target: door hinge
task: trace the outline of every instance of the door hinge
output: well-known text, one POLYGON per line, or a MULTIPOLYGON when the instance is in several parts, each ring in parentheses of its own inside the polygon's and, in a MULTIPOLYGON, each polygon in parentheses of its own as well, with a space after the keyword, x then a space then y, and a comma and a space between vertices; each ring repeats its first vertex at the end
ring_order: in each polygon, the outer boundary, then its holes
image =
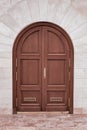
POLYGON ((69 72, 69 82, 70 80, 70 70, 69 72))
POLYGON ((69 57, 69 59, 69 67, 70 69, 70 64, 71 62, 69 57))
POLYGON ((17 66, 17 57, 16 59, 16 68, 17 66))
POLYGON ((17 70, 16 72, 16 82, 17 80, 17 70))
POLYGON ((17 80, 17 57, 16 59, 16 82, 17 80))
POLYGON ((44 79, 46 79, 46 68, 44 66, 44 79))
POLYGON ((17 106, 17 102, 18 104, 17 96, 16 98, 16 108, 17 106))
POLYGON ((70 107, 70 96, 68 99, 68 104, 70 107))

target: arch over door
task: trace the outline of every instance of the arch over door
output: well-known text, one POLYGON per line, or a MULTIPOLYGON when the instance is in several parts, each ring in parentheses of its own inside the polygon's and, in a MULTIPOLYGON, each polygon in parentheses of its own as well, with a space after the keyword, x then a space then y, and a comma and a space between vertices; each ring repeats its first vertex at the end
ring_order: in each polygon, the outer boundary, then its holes
POLYGON ((73 114, 73 62, 74 58, 73 47, 72 43, 67 33, 60 27, 54 24, 46 22, 38 22, 28 26, 24 29, 21 32, 16 39, 13 49, 13 113, 15 113, 18 111, 68 111, 73 114))

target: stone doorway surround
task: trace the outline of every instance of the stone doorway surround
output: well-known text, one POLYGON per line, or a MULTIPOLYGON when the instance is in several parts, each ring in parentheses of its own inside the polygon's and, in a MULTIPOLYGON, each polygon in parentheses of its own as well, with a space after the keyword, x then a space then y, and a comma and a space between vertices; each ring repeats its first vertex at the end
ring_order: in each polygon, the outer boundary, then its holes
POLYGON ((21 29, 30 24, 34 22, 41 21, 45 21, 52 22, 60 26, 66 30, 70 36, 74 45, 75 50, 74 75, 75 75, 74 80, 74 112, 77 112, 77 110, 81 113, 87 113, 87 62, 87 15, 87 11, 84 10, 87 9, 87 1, 85 0, 84 1, 80 0, 55 0, 55 3, 54 0, 32 0, 31 2, 28 0, 17 0, 13 1, 7 0, 2 0, 4 1, 0 1, 0 50, 0 90, 1 88, 0 95, 0 109, 5 113, 12 113, 12 50, 14 41, 17 35, 21 29))

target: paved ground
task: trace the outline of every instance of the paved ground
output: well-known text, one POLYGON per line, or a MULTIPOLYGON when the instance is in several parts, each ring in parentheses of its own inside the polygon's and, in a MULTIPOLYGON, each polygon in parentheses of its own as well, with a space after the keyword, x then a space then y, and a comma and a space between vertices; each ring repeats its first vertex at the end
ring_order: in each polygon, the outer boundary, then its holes
POLYGON ((25 114, 9 115, 0 115, 0 130, 87 130, 87 115, 79 115, 73 114, 75 115, 65 114, 61 114, 54 112, 56 113, 29 113, 25 114))

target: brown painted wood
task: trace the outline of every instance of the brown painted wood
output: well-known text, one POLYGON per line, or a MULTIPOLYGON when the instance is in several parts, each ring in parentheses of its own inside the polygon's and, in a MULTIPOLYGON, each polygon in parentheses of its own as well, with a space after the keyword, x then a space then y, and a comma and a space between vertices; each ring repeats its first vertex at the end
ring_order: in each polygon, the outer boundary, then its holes
POLYGON ((28 26, 20 32, 20 33, 16 39, 14 44, 13 51, 13 113, 15 113, 18 111, 68 111, 73 114, 73 73, 74 59, 74 55, 73 46, 71 40, 66 32, 60 27, 54 24, 45 22, 38 22, 28 26))

